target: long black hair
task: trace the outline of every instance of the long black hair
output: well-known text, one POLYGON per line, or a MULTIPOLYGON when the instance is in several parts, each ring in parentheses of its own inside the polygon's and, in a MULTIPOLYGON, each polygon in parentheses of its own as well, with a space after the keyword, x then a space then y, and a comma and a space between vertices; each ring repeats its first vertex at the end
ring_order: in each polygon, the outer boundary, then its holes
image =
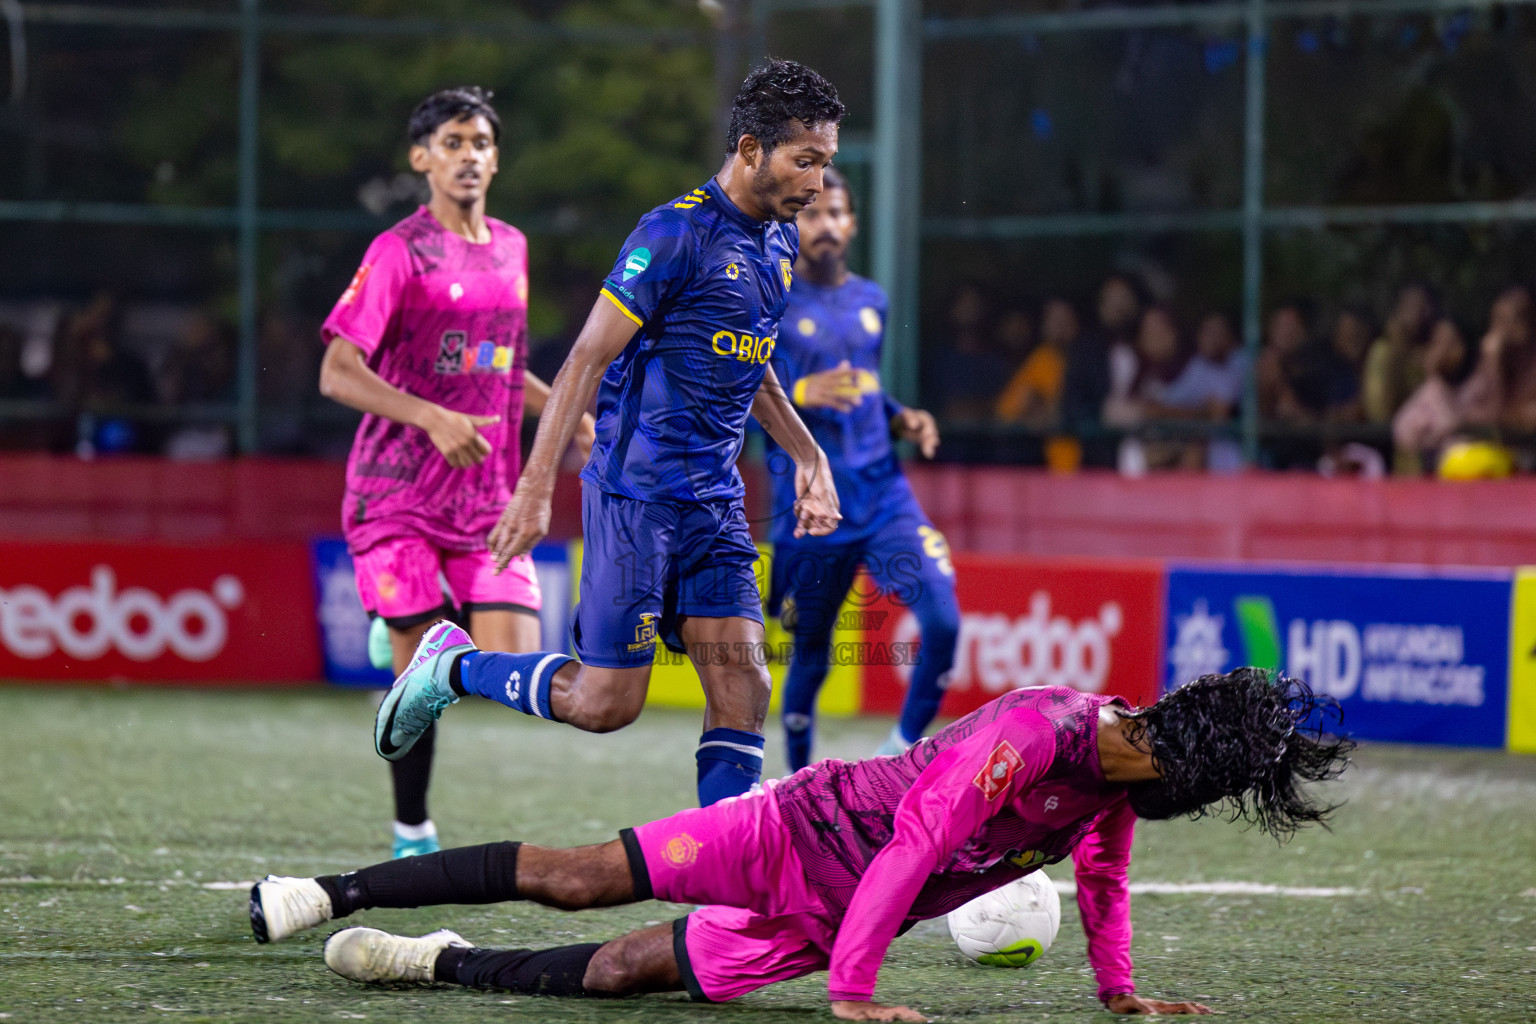
POLYGON ((1319 805, 1304 785, 1337 778, 1347 766, 1353 741, 1330 733, 1329 726, 1343 720, 1337 700, 1315 694, 1304 681, 1257 668, 1240 668, 1225 674, 1203 676, 1169 693, 1148 708, 1120 713, 1127 721, 1126 739, 1150 753, 1162 778, 1129 786, 1130 803, 1140 816, 1151 818, 1222 816, 1232 821, 1242 819, 1283 841, 1308 824, 1323 824, 1337 805, 1319 805))

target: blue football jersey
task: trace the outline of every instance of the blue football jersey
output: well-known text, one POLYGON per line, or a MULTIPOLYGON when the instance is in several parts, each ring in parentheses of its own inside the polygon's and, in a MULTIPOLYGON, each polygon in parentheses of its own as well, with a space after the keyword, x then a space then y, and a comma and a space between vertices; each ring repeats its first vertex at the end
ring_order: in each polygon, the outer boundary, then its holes
POLYGON ((631 234, 604 285, 603 294, 639 325, 639 330, 605 373, 597 397, 596 443, 581 477, 603 491, 643 500, 692 502, 742 497, 744 487, 735 466, 751 406, 775 349, 798 251, 798 231, 795 223, 759 222, 741 212, 712 178, 702 187, 646 214, 631 234))
MULTIPOLYGON (((829 408, 796 408, 829 458, 844 520, 828 540, 845 543, 888 511, 881 500, 900 471, 889 430, 890 418, 902 407, 883 394, 878 376, 887 308, 886 295, 877 283, 851 273, 840 287, 823 287, 802 279, 793 284, 774 364, 783 386, 790 394, 799 378, 849 362, 863 396, 858 406, 846 414, 829 408)), ((767 464, 773 493, 773 510, 779 514, 792 507, 795 497, 792 460, 770 438, 767 464)), ((787 540, 796 526, 793 515, 776 514, 771 529, 776 540, 787 540)))

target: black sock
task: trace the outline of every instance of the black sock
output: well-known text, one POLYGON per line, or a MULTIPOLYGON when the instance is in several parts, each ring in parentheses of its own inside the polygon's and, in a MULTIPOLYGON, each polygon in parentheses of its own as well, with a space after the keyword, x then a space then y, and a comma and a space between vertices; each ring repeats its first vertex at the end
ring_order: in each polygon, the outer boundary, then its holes
POLYGON ((433 761, 436 729, 435 723, 423 733, 412 748, 401 759, 390 763, 395 805, 395 820, 406 825, 418 825, 428 820, 427 797, 433 761))
POLYGON ((610 993, 588 992, 582 984, 586 970, 602 943, 588 943, 538 951, 524 950, 502 951, 448 947, 439 955, 434 966, 434 980, 484 989, 496 989, 531 995, 558 996, 606 996, 610 993))
POLYGON ((321 877, 316 880, 331 898, 334 918, 344 917, 359 910, 375 908, 409 908, 447 904, 485 904, 519 899, 516 882, 518 842, 503 842, 451 849, 437 853, 389 861, 343 875, 321 877))
POLYGON ((453 693, 461 698, 468 695, 468 690, 463 686, 462 675, 462 663, 465 656, 468 652, 464 652, 454 657, 450 671, 449 685, 453 693))

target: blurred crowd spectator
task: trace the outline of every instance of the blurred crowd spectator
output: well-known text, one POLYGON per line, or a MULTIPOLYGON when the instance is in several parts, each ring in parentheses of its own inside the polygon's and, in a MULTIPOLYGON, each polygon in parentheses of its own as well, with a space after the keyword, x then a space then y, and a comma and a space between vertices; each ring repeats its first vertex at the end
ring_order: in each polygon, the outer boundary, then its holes
POLYGON ((1261 427, 1260 465, 1272 469, 1314 471, 1329 475, 1494 475, 1501 466, 1536 470, 1536 305, 1527 286, 1511 285, 1492 302, 1481 335, 1444 312, 1431 285, 1416 281, 1402 285, 1382 320, 1364 306, 1342 306, 1323 313, 1307 297, 1283 298, 1267 309, 1256 359, 1250 364, 1234 313, 1220 310, 1186 319, 1173 306, 1151 299, 1135 276, 1116 273, 1101 282, 1089 317, 1066 296, 1047 296, 1037 312, 1010 306, 994 317, 984 290, 970 283, 958 288, 948 310, 947 336, 928 344, 927 399, 951 425, 985 430, 990 422, 1042 440, 1036 448, 1012 446, 1013 459, 1068 471, 1084 465, 1118 469, 1129 476, 1166 469, 1236 472, 1245 466, 1238 425, 1250 383, 1261 427), (1484 449, 1468 458, 1467 446, 1484 449))

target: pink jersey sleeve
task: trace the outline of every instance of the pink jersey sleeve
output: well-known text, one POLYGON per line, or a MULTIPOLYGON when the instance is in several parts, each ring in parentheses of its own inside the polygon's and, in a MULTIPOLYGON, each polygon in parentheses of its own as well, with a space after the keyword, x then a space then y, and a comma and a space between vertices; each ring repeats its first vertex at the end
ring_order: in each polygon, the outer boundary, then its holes
POLYGON ((323 324, 321 330, 322 339, 327 345, 335 338, 340 337, 358 346, 370 358, 385 336, 392 318, 401 305, 402 292, 411 272, 410 255, 405 241, 392 230, 378 236, 370 246, 352 280, 323 324))
POLYGON ((854 894, 835 941, 830 964, 829 999, 867 1001, 873 997, 879 967, 888 948, 930 875, 978 832, 982 825, 1043 776, 1057 754, 1054 730, 1048 719, 1030 708, 1014 708, 944 751, 923 770, 896 808, 892 840, 872 859, 854 894))
POLYGON ((1134 835, 1135 815, 1127 801, 1120 800, 1110 808, 1073 852, 1080 915, 1087 942, 1088 957, 1098 982, 1098 996, 1102 1002, 1117 994, 1134 992, 1130 949, 1132 932, 1127 874, 1134 835))

